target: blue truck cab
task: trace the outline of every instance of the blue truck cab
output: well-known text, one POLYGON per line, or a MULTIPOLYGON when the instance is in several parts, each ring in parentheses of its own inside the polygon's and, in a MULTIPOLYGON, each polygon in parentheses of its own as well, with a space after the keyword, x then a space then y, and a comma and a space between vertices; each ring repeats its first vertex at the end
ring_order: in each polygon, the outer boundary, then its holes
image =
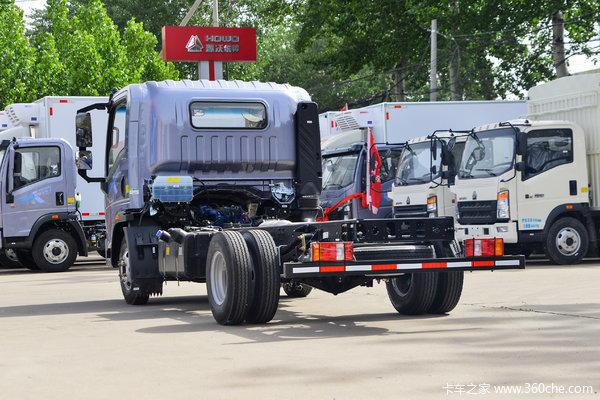
POLYGON ((0 176, 4 177, 1 191, 0 216, 1 235, 0 252, 5 262, 16 261, 28 268, 52 272, 64 271, 73 265, 77 255, 87 256, 87 243, 77 214, 75 194, 77 176, 73 148, 63 139, 42 139, 20 138, 0 142, 0 176))

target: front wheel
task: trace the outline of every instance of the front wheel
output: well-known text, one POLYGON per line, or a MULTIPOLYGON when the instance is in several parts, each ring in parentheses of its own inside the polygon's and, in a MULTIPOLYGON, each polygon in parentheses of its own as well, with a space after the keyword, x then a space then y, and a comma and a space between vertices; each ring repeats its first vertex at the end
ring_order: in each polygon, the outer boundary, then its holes
POLYGON ((75 239, 69 233, 62 230, 53 229, 44 232, 35 239, 32 249, 32 256, 35 263, 41 271, 50 272, 61 272, 70 268, 76 260, 78 248, 75 239))
POLYGON ((432 305, 436 294, 437 282, 438 275, 433 272, 426 272, 422 273, 409 273, 393 278, 386 282, 386 287, 390 301, 398 313, 406 315, 415 315, 422 314, 428 311, 432 305))
POLYGON ((579 263, 588 251, 589 243, 588 234, 584 225, 579 220, 570 217, 560 219, 553 224, 549 230, 545 245, 545 253, 550 260, 557 264, 575 264, 579 263))
POLYGON ((14 249, 5 249, 0 251, 0 267, 7 268, 19 268, 23 267, 19 260, 17 255, 14 249))
POLYGON ((283 289, 287 296, 291 298, 300 298, 307 297, 310 292, 312 291, 312 287, 308 285, 300 283, 294 282, 283 283, 283 289))
POLYGON ((120 249, 118 262, 120 283, 121 289, 125 300, 127 304, 136 305, 142 305, 147 304, 150 294, 145 290, 137 285, 133 278, 130 261, 130 254, 125 237, 123 237, 120 249))

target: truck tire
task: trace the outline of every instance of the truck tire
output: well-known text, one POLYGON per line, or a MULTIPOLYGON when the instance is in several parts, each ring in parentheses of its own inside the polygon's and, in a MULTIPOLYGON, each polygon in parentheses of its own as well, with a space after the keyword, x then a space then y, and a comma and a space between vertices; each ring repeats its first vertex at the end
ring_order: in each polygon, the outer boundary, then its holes
POLYGON ((447 313, 454 309, 459 302, 462 292, 464 277, 464 271, 450 271, 448 272, 441 272, 437 273, 438 277, 437 287, 435 297, 432 304, 427 311, 428 313, 435 314, 442 314, 447 313))
POLYGON ((548 232, 545 245, 545 252, 547 257, 553 262, 557 264, 578 264, 586 254, 589 246, 589 240, 587 231, 584 225, 577 219, 570 217, 560 219, 553 223, 548 232))
POLYGON ((33 270, 39 270, 39 268, 36 264, 32 256, 31 250, 20 249, 16 249, 18 250, 15 250, 17 257, 22 266, 28 269, 33 270))
POLYGON ((252 276, 249 307, 246 317, 246 321, 250 323, 265 323, 272 320, 277 310, 279 299, 280 287, 279 266, 276 246, 270 234, 265 231, 259 230, 250 230, 242 234, 251 255, 251 266, 252 276))
POLYGON ((400 314, 409 315, 416 315, 426 313, 433 303, 436 293, 438 275, 433 272, 425 272, 423 273, 409 273, 393 278, 386 282, 386 286, 389 298, 393 306, 400 314))
POLYGON ((43 272, 60 272, 65 271, 73 265, 76 259, 78 249, 76 241, 69 233, 62 230, 52 229, 41 233, 35 240, 32 249, 32 256, 35 263, 43 272))
POLYGON ((13 249, 5 249, 0 251, 0 267, 7 268, 22 268, 23 266, 19 260, 15 250, 13 249))
POLYGON ((137 286, 135 281, 132 277, 131 269, 129 259, 129 251, 125 237, 123 237, 120 249, 118 262, 120 283, 123 296, 127 304, 134 305, 144 305, 148 302, 150 294, 138 286, 137 286))
POLYGON ((249 307, 249 299, 251 279, 251 265, 249 249, 241 233, 234 231, 223 231, 215 234, 210 241, 207 257, 207 269, 206 280, 209 304, 214 318, 221 325, 235 325, 240 324, 245 320, 249 307))
POLYGON ((300 298, 307 297, 310 292, 312 291, 312 287, 308 285, 300 283, 294 282, 287 282, 282 285, 285 292, 289 298, 300 298))

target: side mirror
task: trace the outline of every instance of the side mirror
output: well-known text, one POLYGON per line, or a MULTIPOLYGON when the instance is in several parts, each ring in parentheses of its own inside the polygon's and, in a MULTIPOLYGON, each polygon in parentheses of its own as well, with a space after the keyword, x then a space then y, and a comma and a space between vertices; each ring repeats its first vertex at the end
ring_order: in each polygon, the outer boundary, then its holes
POLYGON ((17 152, 15 152, 14 155, 13 174, 13 175, 20 174, 21 174, 22 170, 22 154, 17 152))
POLYGON ((15 153, 14 148, 10 147, 7 155, 9 158, 9 169, 7 186, 6 203, 10 204, 14 203, 14 198, 13 194, 14 188, 14 173, 13 173, 15 162, 15 156, 14 158, 15 153))
POLYGON ((92 147, 92 132, 91 115, 88 111, 87 113, 78 113, 76 117, 76 146, 80 148, 92 147))
POLYGON ((82 170, 91 170, 93 166, 93 162, 92 153, 91 151, 83 150, 76 152, 76 163, 77 169, 82 170))
POLYGON ((447 143, 447 148, 446 146, 447 151, 452 151, 456 143, 456 137, 452 137, 447 143))
POLYGON ((437 173, 437 169, 436 165, 433 165, 432 167, 431 165, 430 172, 435 175, 437 173))
POLYGON ((434 136, 434 138, 432 138, 431 149, 433 160, 436 160, 437 158, 437 140, 434 136))
POLYGON ((516 151, 517 155, 525 155, 526 151, 526 133, 521 131, 518 131, 516 137, 516 151))

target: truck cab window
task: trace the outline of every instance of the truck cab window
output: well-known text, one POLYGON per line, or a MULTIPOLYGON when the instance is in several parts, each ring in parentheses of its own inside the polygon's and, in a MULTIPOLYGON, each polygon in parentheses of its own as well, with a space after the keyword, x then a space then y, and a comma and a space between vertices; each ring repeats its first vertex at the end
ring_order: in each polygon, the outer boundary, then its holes
POLYGON ((107 159, 108 170, 110 170, 119 157, 125 146, 126 118, 126 104, 121 104, 115 109, 110 141, 110 146, 107 159))
POLYGON ((526 180, 541 173, 563 164, 572 163, 573 159, 572 130, 568 129, 546 129, 542 130, 532 131, 527 134, 527 148, 525 158, 525 169, 522 174, 522 179, 526 180))
POLYGON ((380 154, 382 165, 380 169, 381 182, 387 182, 395 178, 398 164, 399 163, 402 150, 394 150, 390 149, 381 153, 380 154))
POLYGON ((25 186, 48 178, 60 176, 61 168, 60 151, 58 147, 32 147, 30 148, 19 148, 15 150, 15 160, 13 173, 14 187, 15 190, 25 186))

